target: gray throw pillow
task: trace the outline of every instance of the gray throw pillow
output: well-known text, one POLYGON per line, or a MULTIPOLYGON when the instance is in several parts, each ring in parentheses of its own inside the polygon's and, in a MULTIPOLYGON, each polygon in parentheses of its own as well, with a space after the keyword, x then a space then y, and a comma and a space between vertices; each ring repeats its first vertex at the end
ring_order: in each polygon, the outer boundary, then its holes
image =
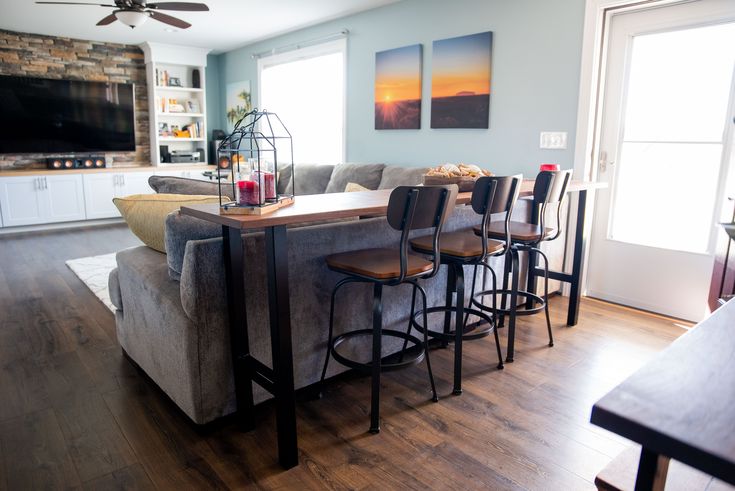
POLYGON ((166 246, 169 275, 171 279, 179 281, 182 273, 186 244, 191 240, 200 240, 222 236, 222 227, 217 224, 186 215, 182 215, 178 210, 167 215, 165 222, 165 229, 164 238, 166 246))
MULTIPOLYGON (((306 195, 321 194, 325 193, 335 167, 331 165, 303 164, 296 164, 293 169, 293 173, 295 176, 295 195, 306 195)), ((284 188, 284 192, 291 192, 291 181, 294 177, 289 175, 289 181, 284 188)))
MULTIPOLYGON (((158 176, 154 175, 149 178, 148 182, 150 186, 156 193, 173 194, 202 195, 219 195, 217 182, 210 182, 194 179, 169 176, 158 176)), ((233 199, 231 187, 223 184, 222 189, 223 195, 228 196, 229 199, 233 199)))
POLYGON ((385 164, 364 164, 344 163, 336 166, 326 189, 326 193, 335 193, 344 192, 347 184, 350 182, 358 184, 371 190, 377 189, 381 181, 382 174, 385 164))
POLYGON ((423 184, 423 176, 430 169, 421 167, 412 167, 386 166, 383 171, 381 180, 378 189, 392 189, 398 186, 409 186, 423 184))

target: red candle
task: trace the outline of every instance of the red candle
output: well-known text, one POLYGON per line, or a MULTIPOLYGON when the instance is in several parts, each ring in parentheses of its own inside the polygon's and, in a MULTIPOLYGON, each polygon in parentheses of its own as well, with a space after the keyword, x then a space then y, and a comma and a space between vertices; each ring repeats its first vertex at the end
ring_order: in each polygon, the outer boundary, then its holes
POLYGON ((242 180, 237 182, 239 193, 238 205, 258 205, 264 203, 264 196, 261 196, 259 190, 260 188, 257 182, 253 181, 246 181, 242 180))
POLYGON ((275 177, 274 173, 265 171, 257 171, 257 170, 253 172, 252 177, 254 181, 258 181, 264 190, 265 199, 276 199, 276 188, 275 177))

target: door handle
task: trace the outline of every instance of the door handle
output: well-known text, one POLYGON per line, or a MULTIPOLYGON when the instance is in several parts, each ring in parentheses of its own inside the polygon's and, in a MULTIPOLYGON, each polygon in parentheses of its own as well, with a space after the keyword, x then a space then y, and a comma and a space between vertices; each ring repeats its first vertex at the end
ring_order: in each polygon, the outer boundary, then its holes
POLYGON ((599 156, 598 165, 601 173, 605 173, 607 170, 607 166, 609 165, 610 166, 614 165, 614 161, 608 161, 607 158, 607 152, 603 151, 601 151, 599 156))

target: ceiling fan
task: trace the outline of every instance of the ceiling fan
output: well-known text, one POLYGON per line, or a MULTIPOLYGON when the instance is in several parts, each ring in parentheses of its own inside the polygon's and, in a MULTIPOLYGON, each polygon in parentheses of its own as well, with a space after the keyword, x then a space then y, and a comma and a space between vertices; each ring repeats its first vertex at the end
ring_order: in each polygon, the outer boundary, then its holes
POLYGON ((36 1, 35 4, 87 5, 116 8, 113 12, 98 22, 96 26, 106 26, 118 20, 132 28, 138 27, 150 17, 160 22, 182 29, 190 28, 191 24, 175 17, 159 12, 159 10, 190 11, 209 11, 208 6, 202 3, 184 2, 163 2, 149 3, 145 0, 114 0, 114 4, 104 4, 73 2, 36 1))

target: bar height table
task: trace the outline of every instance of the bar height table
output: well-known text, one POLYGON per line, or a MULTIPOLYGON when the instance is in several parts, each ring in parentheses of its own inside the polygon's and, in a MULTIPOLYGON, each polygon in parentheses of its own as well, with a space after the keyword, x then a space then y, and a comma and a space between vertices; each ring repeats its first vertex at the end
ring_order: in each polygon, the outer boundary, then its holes
POLYGON ((638 443, 642 446, 635 489, 639 491, 664 488, 669 459, 674 459, 729 483, 735 485, 735 301, 730 301, 679 339, 593 405, 591 417, 592 423, 638 443))
MULTIPOLYGON (((373 191, 319 195, 297 196, 294 204, 267 215, 221 215, 217 204, 183 206, 180 213, 218 224, 222 226, 229 321, 238 417, 246 430, 254 428, 252 382, 256 383, 275 396, 279 463, 287 469, 298 465, 298 457, 288 276, 288 247, 287 226, 307 222, 369 216, 385 216, 391 190, 373 191), (265 229, 265 256, 267 276, 272 357, 273 366, 269 367, 250 355, 245 304, 245 265, 241 232, 256 229, 265 229)), ((585 212, 588 191, 603 187, 596 183, 572 181, 567 192, 580 192, 577 219, 574 258, 571 274, 557 278, 571 283, 574 298, 569 301, 568 325, 576 325, 581 292, 579 288, 588 227, 585 212)), ((533 180, 523 180, 520 197, 532 196, 533 180)), ((470 204, 471 192, 458 194, 457 205, 470 204)))

